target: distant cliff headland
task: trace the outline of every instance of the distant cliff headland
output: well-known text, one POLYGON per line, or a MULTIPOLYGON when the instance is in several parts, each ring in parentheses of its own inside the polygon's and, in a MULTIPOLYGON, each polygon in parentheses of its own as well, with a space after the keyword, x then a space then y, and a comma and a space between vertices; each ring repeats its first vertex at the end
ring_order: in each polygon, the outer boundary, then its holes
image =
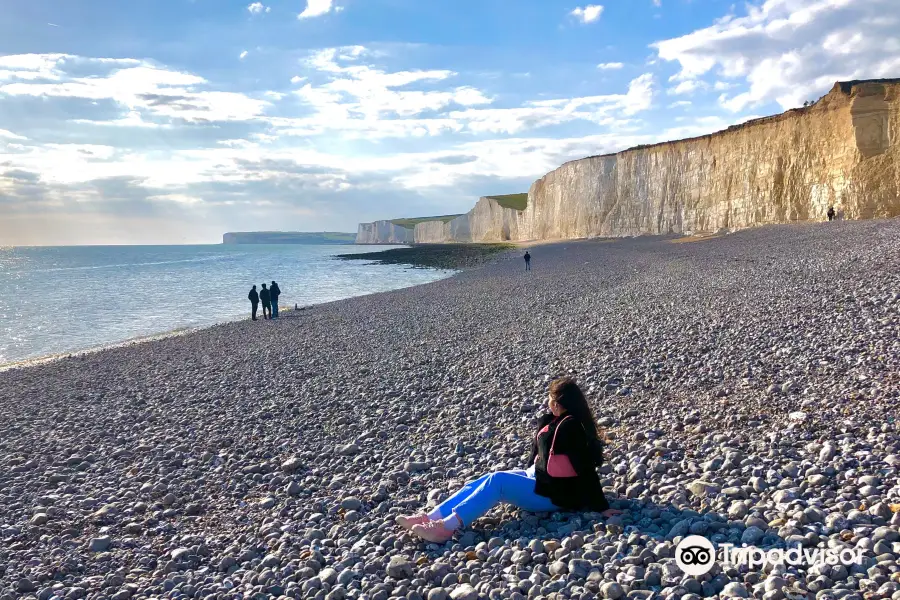
POLYGON ((734 230, 768 224, 823 220, 830 205, 846 220, 900 216, 900 79, 837 82, 828 94, 810 106, 743 123, 709 135, 629 149, 622 152, 568 162, 532 184, 528 193, 480 198, 473 209, 464 215, 387 220, 359 224, 357 244, 484 242, 518 241, 692 233, 734 230))
POLYGON ((223 244, 353 244, 357 236, 351 233, 329 232, 228 232, 223 235, 223 244))

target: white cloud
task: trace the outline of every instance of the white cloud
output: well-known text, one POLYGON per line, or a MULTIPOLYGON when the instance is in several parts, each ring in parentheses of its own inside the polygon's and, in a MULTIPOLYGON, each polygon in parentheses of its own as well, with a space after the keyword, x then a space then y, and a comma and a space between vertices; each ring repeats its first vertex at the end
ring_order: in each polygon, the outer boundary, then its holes
POLYGON ((497 133, 516 134, 526 130, 552 125, 556 125, 573 119, 571 113, 567 114, 565 110, 550 106, 530 106, 526 107, 487 109, 470 109, 463 111, 453 111, 450 116, 461 129, 465 126, 468 130, 477 133, 497 133))
POLYGON ((136 110, 130 110, 125 116, 112 120, 70 119, 71 123, 104 127, 130 127, 150 129, 170 129, 174 126, 170 123, 161 123, 145 120, 140 111, 136 110))
POLYGON ((307 61, 307 65, 330 79, 325 83, 306 82, 295 94, 314 111, 309 117, 267 119, 277 134, 292 136, 318 135, 328 131, 341 131, 345 137, 366 137, 370 138, 435 136, 446 133, 470 132, 477 134, 515 133, 581 119, 606 126, 650 108, 653 95, 653 78, 651 74, 642 75, 631 82, 627 93, 529 102, 517 107, 484 108, 493 101, 480 90, 467 86, 452 86, 442 89, 409 89, 418 84, 438 84, 451 81, 458 74, 445 70, 388 72, 359 61, 372 53, 361 47, 327 49, 314 53, 307 61), (420 116, 427 113, 438 113, 426 118, 420 116))
POLYGON ((511 179, 540 177, 564 162, 589 155, 609 153, 640 144, 655 141, 651 135, 639 135, 600 134, 573 138, 524 137, 509 139, 497 139, 459 144, 448 150, 396 156, 394 161, 378 166, 389 169, 396 173, 393 182, 399 187, 416 190, 425 190, 459 185, 472 178, 489 176, 511 179), (446 159, 464 155, 471 160, 459 163, 446 159))
MULTIPOLYGON (((307 6, 298 16, 299 19, 315 18, 326 14, 332 11, 333 5, 333 0, 307 0, 307 6)), ((334 12, 340 12, 341 7, 338 7, 334 12)))
POLYGON ((706 89, 707 85, 703 81, 695 80, 686 80, 681 82, 673 88, 668 89, 667 92, 670 95, 693 95, 696 91, 706 89))
POLYGON ((620 62, 609 62, 607 63, 602 63, 597 65, 597 68, 601 70, 618 70, 623 68, 624 64, 620 62))
POLYGON ((247 10, 252 14, 257 15, 263 13, 270 13, 271 8, 264 5, 260 2, 255 2, 247 6, 247 10))
POLYGON ((457 121, 465 124, 466 129, 479 133, 500 133, 515 134, 526 130, 555 125, 577 120, 588 121, 603 125, 612 125, 624 116, 631 116, 648 109, 652 106, 653 89, 653 74, 645 74, 630 82, 627 94, 619 94, 534 101, 527 103, 524 107, 510 108, 478 108, 452 112, 449 116, 457 121))
POLYGON ((662 3, 662 0, 653 0, 653 3, 655 7, 661 7, 662 3))
POLYGON ((176 193, 170 194, 161 194, 149 196, 148 200, 156 201, 171 202, 179 204, 193 205, 202 204, 203 202, 202 198, 195 196, 176 193))
POLYGON ((69 55, 63 54, 21 54, 17 55, 12 55, 0 56, 0 68, 29 71, 38 71, 49 72, 61 61, 68 58, 73 58, 69 55))
POLYGON ((87 58, 66 54, 52 53, 45 54, 24 54, 0 56, 0 82, 17 80, 22 81, 35 81, 40 80, 51 81, 59 79, 59 68, 67 64, 73 64, 79 66, 89 65, 134 66, 144 64, 140 61, 135 59, 87 58))
POLYGON ((588 6, 575 8, 570 14, 575 17, 583 23, 593 23, 599 19, 604 9, 603 5, 586 5, 588 6))
POLYGON ((74 98, 93 100, 111 100, 131 111, 139 111, 151 116, 181 119, 189 121, 222 121, 245 120, 261 116, 269 103, 240 93, 202 90, 209 84, 206 80, 193 74, 176 71, 131 59, 88 59, 58 55, 20 55, 0 57, 0 65, 17 67, 12 83, 0 83, 0 94, 12 96, 74 98), (88 65, 99 71, 96 75, 72 77, 67 74, 66 65, 70 63, 88 65))
POLYGON ((239 58, 241 60, 245 59, 248 55, 248 51, 246 50, 245 50, 240 53, 239 58))
POLYGON ((675 108, 691 106, 693 102, 689 101, 677 101, 668 105, 669 108, 675 108))
POLYGON ((684 82, 713 75, 718 82, 716 90, 725 91, 727 83, 737 83, 745 90, 734 95, 723 94, 721 104, 734 112, 775 101, 784 109, 795 107, 824 93, 838 80, 892 77, 900 71, 900 21, 895 0, 768 0, 748 5, 746 15, 738 17, 728 16, 707 27, 678 38, 666 40, 654 44, 660 58, 679 63, 681 69, 677 77, 684 82))
POLYGON ((57 186, 76 186, 104 178, 118 177, 139 180, 144 187, 166 190, 149 196, 148 200, 175 204, 202 205, 202 198, 184 187, 214 182, 241 185, 257 182, 300 180, 317 189, 339 191, 356 187, 376 189, 395 195, 399 190, 427 190, 466 182, 474 177, 494 177, 516 179, 539 177, 564 161, 592 154, 611 152, 658 139, 650 135, 624 135, 610 133, 573 138, 556 139, 543 137, 484 140, 454 144, 446 149, 420 152, 381 153, 365 156, 346 156, 327 153, 304 147, 263 147, 250 143, 223 144, 218 148, 177 151, 158 156, 122 151, 110 147, 79 144, 52 144, 17 159, 17 167, 40 173, 43 182, 57 186), (383 184, 365 183, 370 177, 377 177, 383 184), (351 182, 349 173, 361 179, 351 182))
POLYGON ((23 141, 29 138, 14 133, 10 131, 4 129, 0 129, 0 138, 23 141))
POLYGON ((646 73, 631 81, 628 91, 623 100, 623 115, 630 116, 652 108, 653 88, 654 79, 652 74, 646 73))
MULTIPOLYGON (((434 118, 427 120, 415 118, 426 112, 440 111, 454 105, 468 107, 489 104, 492 100, 476 88, 468 86, 451 86, 446 89, 433 90, 409 89, 414 84, 437 84, 452 79, 457 74, 447 70, 422 70, 389 72, 358 61, 369 53, 364 47, 357 47, 323 49, 313 54, 305 63, 309 69, 327 77, 328 81, 320 84, 307 82, 294 93, 315 112, 312 116, 302 118, 270 120, 275 126, 287 128, 293 136, 319 133, 328 128, 378 135, 412 131, 432 135, 447 130, 458 130, 459 126, 446 119, 434 118)), ((299 83, 308 79, 295 77, 292 82, 299 83)))
POLYGON ((740 124, 759 117, 754 115, 744 115, 733 118, 728 118, 712 115, 714 116, 682 117, 675 120, 689 124, 665 129, 658 134, 656 142, 661 142, 701 136, 724 130, 731 126, 740 124))

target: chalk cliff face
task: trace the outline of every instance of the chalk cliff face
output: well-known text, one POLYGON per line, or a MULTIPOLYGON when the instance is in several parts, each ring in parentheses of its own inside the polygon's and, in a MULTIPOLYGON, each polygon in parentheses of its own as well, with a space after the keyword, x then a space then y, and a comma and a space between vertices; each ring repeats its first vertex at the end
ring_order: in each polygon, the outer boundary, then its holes
POLYGON ((595 157, 567 163, 534 183, 529 192, 525 239, 549 239, 596 236, 618 236, 713 231, 724 228, 732 230, 765 224, 824 219, 829 205, 849 219, 884 217, 900 215, 900 82, 865 82, 838 85, 814 106, 755 121, 708 136, 625 151, 616 155, 595 157))
POLYGON ((503 207, 492 198, 482 197, 471 211, 446 223, 439 221, 429 221, 417 224, 415 228, 415 239, 417 243, 473 242, 477 243, 515 240, 519 239, 519 223, 522 218, 522 213, 514 209, 503 207))
POLYGON ((370 223, 362 223, 359 225, 356 239, 356 244, 405 244, 415 242, 414 230, 399 226, 387 220, 370 223))
POLYGON ((503 208, 494 201, 483 197, 471 212, 447 224, 421 223, 415 229, 415 242, 489 242, 680 233, 740 229, 759 225, 825 219, 828 206, 850 219, 900 216, 900 79, 839 83, 813 106, 746 123, 711 135, 627 150, 613 155, 591 157, 567 163, 536 181, 529 190, 527 207, 522 212, 503 208))

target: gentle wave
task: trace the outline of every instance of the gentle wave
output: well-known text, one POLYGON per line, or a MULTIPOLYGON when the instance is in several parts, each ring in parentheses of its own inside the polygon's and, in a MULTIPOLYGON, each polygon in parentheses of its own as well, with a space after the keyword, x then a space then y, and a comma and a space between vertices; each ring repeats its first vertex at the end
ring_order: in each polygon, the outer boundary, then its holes
POLYGON ((109 264, 71 267, 62 267, 39 269, 32 269, 25 271, 13 271, 8 274, 17 275, 36 273, 43 273, 73 271, 121 268, 164 265, 173 264, 207 262, 227 258, 233 258, 241 255, 218 255, 216 256, 176 260, 127 263, 109 264))
POLYGON ((0 356, 0 372, 43 364, 60 360, 66 358, 82 356, 112 349, 126 347, 135 344, 181 336, 196 332, 216 325, 210 325, 203 327, 182 327, 155 334, 131 337, 119 341, 80 348, 66 352, 59 352, 11 362, 4 362, 0 356))

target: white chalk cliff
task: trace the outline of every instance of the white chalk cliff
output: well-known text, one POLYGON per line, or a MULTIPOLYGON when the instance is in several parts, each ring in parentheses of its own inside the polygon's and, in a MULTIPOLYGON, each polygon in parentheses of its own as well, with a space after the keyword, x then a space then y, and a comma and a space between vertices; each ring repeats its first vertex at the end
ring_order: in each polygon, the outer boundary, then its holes
MULTIPOLYGON (((616 154, 591 157, 566 163, 532 184, 525 210, 506 209, 490 198, 481 198, 470 212, 449 222, 431 221, 417 224, 406 241, 419 243, 519 241, 684 233, 742 229, 759 225, 824 219, 829 205, 849 220, 900 216, 900 79, 837 83, 827 95, 811 106, 748 122, 711 135, 625 150, 616 154)), ((362 224, 356 243, 390 243, 393 230, 377 224, 362 224)))
POLYGON ((356 244, 405 244, 415 242, 414 234, 414 230, 410 228, 405 228, 386 220, 370 223, 363 223, 359 224, 356 240, 356 244))
POLYGON ((522 218, 522 213, 514 209, 502 207, 496 200, 482 196, 471 211, 448 222, 434 221, 427 221, 416 225, 414 230, 416 243, 473 242, 490 242, 522 239, 519 233, 519 222, 522 218))

